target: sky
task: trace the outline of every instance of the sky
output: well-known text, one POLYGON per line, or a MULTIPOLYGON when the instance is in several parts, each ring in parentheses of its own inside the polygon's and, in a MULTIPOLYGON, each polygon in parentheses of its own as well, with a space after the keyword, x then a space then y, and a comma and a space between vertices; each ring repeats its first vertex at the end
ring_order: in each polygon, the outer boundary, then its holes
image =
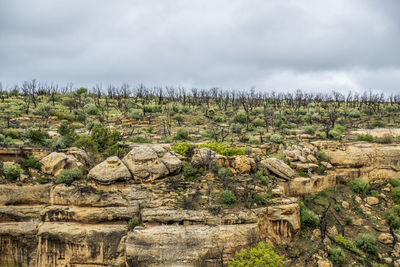
POLYGON ((229 90, 244 90, 252 88, 259 90, 292 91, 298 89, 315 92, 338 91, 361 91, 367 90, 400 93, 400 0, 200 0, 113 0, 0 0, 0 82, 7 87, 34 79, 43 82, 63 84, 71 82, 78 87, 100 84, 104 87, 126 83, 133 85, 143 84, 147 86, 178 86, 202 88, 218 87, 229 90))

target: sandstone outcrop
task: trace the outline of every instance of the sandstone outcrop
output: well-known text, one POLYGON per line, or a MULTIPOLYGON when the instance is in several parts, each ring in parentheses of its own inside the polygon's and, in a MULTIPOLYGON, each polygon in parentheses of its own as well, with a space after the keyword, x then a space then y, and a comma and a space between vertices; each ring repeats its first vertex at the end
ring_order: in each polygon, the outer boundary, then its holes
POLYGON ((200 168, 211 169, 216 166, 218 165, 225 166, 226 164, 226 157, 223 156, 219 154, 208 148, 196 148, 193 155, 191 160, 191 164, 196 168, 200 168))
POLYGON ((267 169, 281 178, 285 179, 286 180, 290 180, 296 177, 297 175, 293 169, 282 161, 276 158, 269 158, 262 160, 260 163, 261 166, 267 169))
POLYGON ((169 151, 169 146, 165 145, 136 145, 122 160, 125 165, 126 165, 132 174, 134 179, 141 181, 153 181, 156 179, 175 174, 179 173, 182 167, 182 163, 180 159, 173 154, 173 153, 169 151))
POLYGON ((42 166, 41 168, 42 172, 50 175, 57 176, 60 172, 66 166, 68 157, 63 153, 56 152, 52 152, 41 160, 42 166))
POLYGON ((125 181, 130 180, 132 176, 129 170, 119 158, 115 156, 107 158, 107 159, 90 170, 88 174, 88 179, 92 179, 98 183, 103 184, 111 184, 120 181, 125 181))

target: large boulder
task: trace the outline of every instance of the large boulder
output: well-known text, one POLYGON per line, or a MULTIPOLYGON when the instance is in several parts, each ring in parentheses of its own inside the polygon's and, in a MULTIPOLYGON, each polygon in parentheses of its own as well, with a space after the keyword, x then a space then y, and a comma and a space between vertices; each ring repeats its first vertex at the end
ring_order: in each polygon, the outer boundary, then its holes
POLYGON ((238 155, 240 156, 235 156, 228 160, 232 171, 234 173, 244 174, 245 173, 249 173, 255 170, 256 169, 256 165, 254 160, 251 158, 247 156, 243 155, 238 155))
POLYGON ((73 157, 79 162, 84 165, 84 166, 89 168, 93 166, 93 162, 85 151, 81 149, 75 147, 71 147, 66 151, 67 156, 71 156, 73 157))
POLYGON ((123 162, 128 168, 132 174, 134 179, 142 181, 150 181, 170 175, 179 173, 182 167, 182 163, 180 159, 173 154, 173 153, 169 151, 169 146, 165 145, 151 145, 147 144, 145 145, 138 145, 133 148, 122 160, 123 162))
POLYGON ((267 169, 278 176, 286 180, 290 180, 296 177, 297 175, 295 171, 289 166, 283 162, 283 161, 276 158, 269 158, 262 160, 260 163, 261 166, 267 169))
POLYGON ((61 172, 59 171, 63 170, 67 163, 68 158, 66 154, 62 153, 54 152, 52 152, 41 160, 42 165, 41 170, 45 173, 51 175, 56 176, 61 172))
POLYGON ((219 154, 208 148, 196 148, 192 157, 191 163, 193 167, 198 168, 202 168, 211 169, 216 166, 218 165, 225 166, 226 162, 226 157, 219 154))
POLYGON ((118 181, 125 181, 129 180, 132 176, 127 167, 123 163, 117 156, 112 156, 107 159, 90 170, 88 174, 88 178, 92 179, 98 183, 103 184, 110 184, 114 183, 118 181))

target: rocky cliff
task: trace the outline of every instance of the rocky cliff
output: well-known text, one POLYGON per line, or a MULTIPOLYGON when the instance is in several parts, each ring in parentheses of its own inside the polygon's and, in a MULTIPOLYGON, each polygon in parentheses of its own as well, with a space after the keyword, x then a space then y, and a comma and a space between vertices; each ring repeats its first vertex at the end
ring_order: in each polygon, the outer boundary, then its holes
MULTIPOLYGON (((0 266, 195 266, 220 266, 228 261, 239 249, 250 246, 261 240, 267 240, 272 243, 291 243, 300 229, 300 215, 296 197, 316 192, 335 185, 343 180, 358 177, 400 177, 400 147, 393 145, 383 145, 359 143, 353 144, 343 144, 331 142, 317 142, 291 147, 281 147, 279 151, 290 160, 290 166, 279 160, 269 158, 263 154, 261 159, 243 156, 227 159, 200 149, 193 158, 195 164, 211 164, 214 160, 239 174, 244 174, 240 187, 248 183, 246 173, 253 172, 257 166, 265 166, 276 183, 272 190, 274 197, 270 198, 265 205, 248 207, 238 206, 213 208, 202 206, 192 209, 177 205, 189 194, 196 194, 190 186, 182 195, 172 189, 181 186, 180 174, 183 162, 165 145, 146 145, 134 147, 122 160, 112 157, 94 167, 90 165, 87 180, 66 185, 53 182, 45 184, 33 183, 20 185, 13 183, 0 183, 0 266), (298 170, 311 170, 311 177, 300 177, 298 170), (328 159, 316 159, 319 151, 325 151, 328 159), (139 218, 139 227, 128 222, 133 218, 139 218), (325 168, 322 174, 316 174, 317 166, 325 168)), ((69 166, 89 165, 84 154, 72 151, 48 155, 42 159, 42 171, 50 176, 69 166)), ((213 177, 206 175, 197 182, 198 192, 213 192, 213 177)), ((210 200, 205 193, 200 198, 206 203, 210 200)), ((264 190, 262 185, 257 185, 255 190, 264 190)))

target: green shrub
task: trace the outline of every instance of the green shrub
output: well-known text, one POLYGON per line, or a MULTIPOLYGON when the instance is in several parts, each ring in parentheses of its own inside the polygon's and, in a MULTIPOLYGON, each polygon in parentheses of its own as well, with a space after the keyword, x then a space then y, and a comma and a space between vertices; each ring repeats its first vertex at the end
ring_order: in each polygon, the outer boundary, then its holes
POLYGON ((239 123, 235 123, 231 125, 231 129, 232 133, 239 134, 241 134, 243 129, 242 125, 238 124, 239 123))
POLYGON ((233 118, 233 121, 237 123, 244 124, 247 122, 247 116, 245 112, 241 111, 237 112, 233 118))
POLYGON ((377 243, 375 236, 371 234, 366 233, 362 233, 358 235, 355 241, 356 246, 365 252, 373 254, 376 253, 377 249, 376 243, 377 243))
POLYGON ((359 110, 355 109, 351 109, 349 112, 349 117, 354 118, 360 118, 361 114, 359 110))
POLYGON ((190 163, 186 162, 184 162, 183 165, 183 175, 186 180, 193 181, 202 175, 204 175, 203 170, 201 169, 197 169, 193 168, 193 167, 190 163))
POLYGON ((287 157, 286 159, 286 156, 281 153, 273 153, 269 155, 269 157, 276 158, 281 160, 288 165, 290 165, 290 161, 287 157))
POLYGON ((254 175, 254 176, 257 180, 262 181, 260 182, 264 185, 268 185, 269 181, 269 175, 267 170, 265 169, 259 169, 254 175))
POLYGON ((385 125, 386 124, 382 121, 380 120, 375 120, 372 124, 373 127, 375 128, 380 127, 384 127, 385 125))
POLYGON ((21 169, 19 165, 15 164, 16 165, 8 164, 4 164, 3 167, 3 172, 6 178, 10 180, 15 180, 20 177, 21 171, 21 169))
POLYGON ((299 170, 297 172, 299 176, 304 177, 308 177, 308 174, 306 172, 299 170))
POLYGON ((44 184, 48 182, 48 179, 46 177, 42 176, 41 176, 37 178, 37 182, 40 184, 44 184))
POLYGON ((269 197, 270 199, 270 194, 257 194, 254 196, 254 200, 257 205, 262 206, 267 204, 269 197))
POLYGON ((390 193, 395 202, 398 203, 400 202, 400 187, 395 187, 391 189, 390 193))
POLYGON ((174 138, 176 140, 190 140, 188 131, 181 128, 180 130, 179 128, 174 138))
POLYGON ((328 162, 327 161, 329 160, 327 155, 326 153, 322 151, 318 151, 315 156, 316 156, 316 158, 320 161, 328 162))
POLYGON ((221 180, 223 180, 227 178, 228 177, 232 176, 232 173, 226 168, 219 165, 218 165, 214 167, 212 171, 213 171, 214 175, 218 177, 221 180))
POLYGON ((314 135, 315 133, 315 127, 313 126, 306 126, 304 132, 307 134, 314 135))
POLYGON ((71 184, 73 181, 84 178, 83 177, 83 175, 82 171, 76 168, 72 169, 65 169, 60 172, 56 180, 58 182, 56 183, 60 183, 71 184))
POLYGON ((97 109, 96 105, 92 104, 86 104, 88 105, 84 105, 86 106, 84 107, 87 114, 92 115, 97 115, 99 112, 98 107, 97 109))
POLYGON ((9 137, 13 139, 18 139, 19 137, 19 135, 17 131, 13 129, 8 129, 3 132, 3 133, 5 137, 9 137))
POLYGON ((237 155, 244 155, 245 153, 243 149, 238 147, 230 147, 227 143, 223 142, 221 142, 211 141, 210 143, 206 144, 200 144, 199 147, 202 148, 208 148, 212 150, 221 155, 223 155, 229 157, 237 155))
POLYGON ((344 252, 341 248, 337 247, 336 248, 332 248, 328 251, 329 257, 329 259, 333 262, 337 264, 344 264, 346 261, 346 256, 344 252))
POLYGON ((227 263, 227 267, 237 267, 241 266, 246 267, 263 267, 267 266, 272 267, 283 267, 283 257, 279 256, 273 249, 264 242, 259 242, 256 247, 248 249, 243 249, 235 254, 234 259, 227 263))
POLYGON ((178 123, 180 125, 184 120, 183 116, 179 114, 176 114, 174 117, 174 121, 175 119, 178 123))
POLYGON ((385 219, 387 223, 391 228, 395 229, 399 229, 400 227, 400 218, 399 220, 400 212, 400 206, 397 205, 388 210, 385 211, 384 216, 385 219))
POLYGON ((27 136, 30 141, 35 144, 43 144, 47 136, 47 134, 46 134, 40 130, 29 129, 27 133, 27 136))
POLYGON ((189 154, 191 154, 191 149, 192 151, 195 146, 190 144, 191 143, 185 142, 173 142, 175 143, 171 144, 171 150, 181 155, 186 156, 189 154))
POLYGON ((252 124, 256 127, 263 127, 265 124, 264 119, 260 118, 257 118, 253 120, 252 124))
POLYGON ((353 221, 351 217, 345 217, 345 224, 348 225, 352 225, 353 223, 353 221))
POLYGON ((90 137, 92 141, 96 144, 97 151, 107 157, 117 155, 118 149, 119 148, 118 143, 119 142, 121 138, 121 134, 116 130, 114 130, 100 126, 96 126, 92 129, 90 137))
POLYGON ((139 217, 136 216, 132 218, 128 221, 128 226, 129 230, 131 230, 140 225, 141 225, 141 221, 139 217))
POLYGON ((137 143, 141 144, 150 143, 150 141, 144 137, 140 136, 137 136, 133 138, 132 141, 133 143, 137 143))
POLYGON ((390 184, 394 187, 399 187, 400 185, 400 179, 396 178, 391 178, 388 180, 389 184, 390 184))
POLYGON ((317 214, 316 214, 305 206, 304 203, 300 202, 299 204, 300 208, 300 220, 302 225, 307 227, 314 228, 318 226, 320 222, 320 220, 317 214))
POLYGON ((236 201, 236 197, 234 193, 232 191, 228 190, 223 190, 225 191, 221 191, 220 196, 222 203, 226 204, 227 205, 231 205, 235 203, 236 201))
POLYGON ((352 188, 355 193, 362 194, 366 194, 368 192, 369 188, 369 182, 361 178, 356 178, 352 183, 352 188))
POLYGON ((340 133, 334 130, 330 130, 328 134, 330 135, 328 136, 335 140, 339 140, 341 135, 340 133))
POLYGON ((334 237, 335 242, 345 247, 347 247, 349 244, 349 242, 343 235, 339 234, 334 237))
POLYGON ((272 134, 269 139, 271 142, 279 144, 283 143, 283 139, 281 135, 277 134, 272 134))
POLYGON ((394 142, 394 140, 393 136, 389 134, 386 134, 381 137, 377 137, 375 140, 377 143, 382 144, 390 144, 394 142))
POLYGON ((26 170, 26 169, 31 168, 36 169, 40 169, 42 165, 42 164, 36 157, 32 155, 32 156, 25 160, 21 163, 21 167, 26 170))
POLYGON ((144 105, 142 109, 143 109, 143 112, 148 113, 160 113, 162 110, 161 106, 157 105, 144 105))
POLYGON ((357 136, 357 140, 360 141, 374 142, 373 141, 373 136, 369 134, 358 134, 357 136))
POLYGON ((133 111, 132 109, 128 115, 128 118, 133 119, 143 119, 144 115, 143 114, 143 110, 139 109, 133 109, 133 111))

